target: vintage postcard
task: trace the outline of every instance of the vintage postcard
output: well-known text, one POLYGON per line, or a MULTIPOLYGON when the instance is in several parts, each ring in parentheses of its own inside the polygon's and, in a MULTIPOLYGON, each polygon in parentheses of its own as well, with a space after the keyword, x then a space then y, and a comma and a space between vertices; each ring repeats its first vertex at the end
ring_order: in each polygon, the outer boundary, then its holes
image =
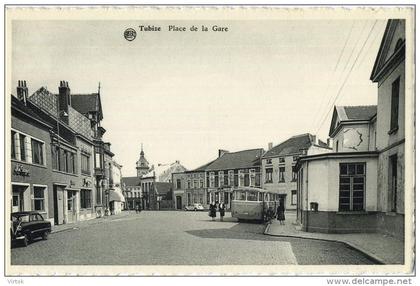
POLYGON ((38 275, 364 275, 406 275, 414 272, 414 163, 414 6, 313 6, 252 6, 21 6, 5 5, 5 153, 6 163, 4 192, 5 274, 13 276, 38 275))

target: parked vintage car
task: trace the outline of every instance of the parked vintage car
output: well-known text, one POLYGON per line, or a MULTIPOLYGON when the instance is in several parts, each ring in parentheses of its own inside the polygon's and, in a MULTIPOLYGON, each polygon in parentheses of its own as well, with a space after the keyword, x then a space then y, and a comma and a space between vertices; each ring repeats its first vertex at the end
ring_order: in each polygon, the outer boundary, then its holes
POLYGON ((27 246, 29 242, 38 237, 42 237, 42 239, 46 240, 51 231, 51 223, 43 219, 42 215, 35 211, 27 211, 23 212, 16 212, 11 214, 11 236, 12 242, 21 242, 25 246, 27 246))
POLYGON ((203 208, 202 204, 198 203, 194 203, 193 205, 185 206, 185 210, 188 211, 202 211, 204 210, 204 206, 203 208))

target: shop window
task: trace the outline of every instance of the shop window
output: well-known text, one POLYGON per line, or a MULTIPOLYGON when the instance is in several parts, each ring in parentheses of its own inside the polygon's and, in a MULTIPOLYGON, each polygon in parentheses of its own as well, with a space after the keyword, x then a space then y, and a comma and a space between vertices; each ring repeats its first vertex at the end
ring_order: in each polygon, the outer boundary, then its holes
POLYGON ((33 190, 33 210, 38 211, 45 211, 45 187, 34 187, 33 190))
POLYGON ((91 190, 83 190, 83 188, 80 192, 80 207, 83 208, 91 208, 91 190))
POLYGON ((365 163, 341 163, 340 166, 339 191, 339 211, 364 211, 365 184, 365 163))

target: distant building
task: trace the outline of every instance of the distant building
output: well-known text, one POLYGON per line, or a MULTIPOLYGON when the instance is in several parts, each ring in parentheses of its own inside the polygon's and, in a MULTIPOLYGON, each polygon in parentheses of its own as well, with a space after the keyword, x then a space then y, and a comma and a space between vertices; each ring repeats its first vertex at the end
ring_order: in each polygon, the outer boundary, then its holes
POLYGON ((179 161, 175 161, 174 163, 168 164, 160 164, 156 167, 152 166, 149 171, 149 173, 145 174, 141 177, 141 187, 143 196, 143 200, 142 204, 143 208, 148 209, 157 210, 165 208, 174 208, 172 197, 172 193, 169 195, 167 195, 167 189, 169 185, 172 192, 172 174, 186 171, 187 169, 181 165, 179 161))
POLYGON ((259 148, 257 149, 253 149, 234 152, 230 152, 223 150, 219 150, 219 157, 215 160, 205 167, 207 192, 206 204, 210 204, 212 202, 225 202, 227 209, 231 208, 232 194, 233 188, 247 186, 260 188, 262 186, 261 179, 261 157, 264 153, 264 149, 259 148))
POLYGON ((316 140, 315 136, 307 133, 307 134, 296 135, 273 147, 269 143, 269 149, 262 157, 262 188, 268 190, 277 192, 282 198, 284 200, 286 209, 296 209, 297 201, 297 173, 293 169, 299 157, 304 155, 329 152, 330 150, 327 144, 319 140, 316 140))
POLYGON ((136 163, 137 177, 139 177, 139 178, 146 174, 150 172, 149 164, 145 156, 143 149, 143 144, 141 144, 141 148, 140 157, 138 161, 136 163))
POLYGON ((136 176, 134 177, 123 177, 122 180, 122 184, 123 194, 125 199, 125 203, 123 208, 126 210, 132 210, 136 208, 137 205, 140 209, 142 206, 142 193, 140 179, 140 178, 136 176))
POLYGON ((187 206, 193 205, 195 203, 201 203, 204 207, 208 207, 209 202, 208 200, 206 182, 206 167, 210 165, 214 161, 212 161, 194 170, 177 173, 172 173, 172 183, 173 193, 174 207, 179 210, 183 209, 187 206))

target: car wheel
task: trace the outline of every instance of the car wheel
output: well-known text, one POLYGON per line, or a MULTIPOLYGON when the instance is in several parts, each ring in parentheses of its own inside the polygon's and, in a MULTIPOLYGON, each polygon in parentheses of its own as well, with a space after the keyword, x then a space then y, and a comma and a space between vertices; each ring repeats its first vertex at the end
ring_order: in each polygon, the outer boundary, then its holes
POLYGON ((23 240, 22 239, 23 246, 26 246, 24 247, 28 246, 29 242, 29 239, 27 235, 25 233, 23 240))
POLYGON ((42 238, 44 240, 48 240, 49 234, 49 232, 47 231, 43 233, 42 238))

